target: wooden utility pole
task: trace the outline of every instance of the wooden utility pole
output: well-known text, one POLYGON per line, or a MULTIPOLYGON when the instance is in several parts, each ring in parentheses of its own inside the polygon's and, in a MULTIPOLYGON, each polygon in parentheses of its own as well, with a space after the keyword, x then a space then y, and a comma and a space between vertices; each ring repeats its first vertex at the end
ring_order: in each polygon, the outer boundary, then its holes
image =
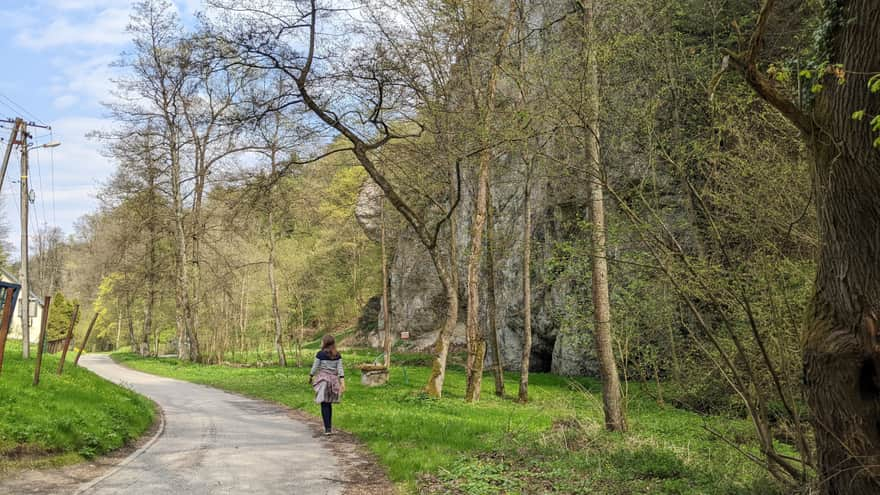
POLYGON ((13 305, 14 292, 14 288, 6 288, 5 297, 3 301, 3 305, 2 322, 0 322, 0 371, 2 371, 3 359, 4 357, 6 341, 11 318, 11 309, 13 305))
MULTIPOLYGON (((22 122, 21 118, 16 118, 13 122, 13 125, 9 140, 8 140, 2 164, 2 168, 0 168, 0 191, 2 191, 2 187, 7 170, 9 160, 11 155, 12 149, 15 143, 19 128, 22 122)), ((9 121, 1 121, 7 123, 9 121)))
POLYGON ((21 135, 20 146, 21 150, 20 197, 21 205, 20 209, 21 233, 20 247, 21 253, 20 274, 21 294, 21 306, 22 356, 25 360, 29 358, 30 336, 29 320, 30 316, 29 299, 30 295, 28 281, 29 277, 28 264, 28 212, 29 202, 27 128, 27 123, 20 122, 21 135))
MULTIPOLYGON (((100 314, 100 313, 96 311, 94 316, 89 325, 86 333, 78 351, 75 360, 74 365, 78 367, 78 362, 85 347, 95 324, 100 314)), ((157 345, 157 357, 158 355, 158 343, 157 345)))
POLYGON ((50 296, 45 296, 44 301, 44 309, 42 314, 36 361, 34 375, 33 386, 37 386, 39 384, 41 371, 42 360, 45 344, 50 303, 51 299, 50 296))
MULTIPOLYGON (((27 130, 28 126, 51 130, 50 126, 37 124, 33 122, 27 122, 20 118, 0 120, 0 123, 13 124, 13 128, 11 132, 0 171, 0 191, 2 187, 13 145, 19 144, 21 152, 20 196, 21 206, 20 210, 21 220, 21 267, 20 271, 21 297, 22 358, 29 359, 30 330, 29 325, 30 321, 29 300, 30 293, 29 288, 28 255, 28 208, 30 200, 30 194, 28 182, 28 154, 29 148, 27 140, 30 137, 27 130)), ((59 142, 51 142, 38 147, 57 147, 59 142)))
POLYGON ((65 340, 61 357, 59 363, 57 374, 62 375, 65 362, 70 342, 72 338, 74 329, 78 316, 79 308, 79 304, 76 304, 74 308, 74 312, 70 322, 69 329, 65 340))

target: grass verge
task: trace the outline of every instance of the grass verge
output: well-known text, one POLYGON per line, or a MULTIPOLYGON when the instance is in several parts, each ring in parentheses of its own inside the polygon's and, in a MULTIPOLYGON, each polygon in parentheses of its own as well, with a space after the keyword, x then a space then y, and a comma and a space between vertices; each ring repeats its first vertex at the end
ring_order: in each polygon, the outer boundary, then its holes
POLYGON ((0 473, 29 468, 55 467, 74 463, 110 452, 137 438, 151 426, 155 416, 154 403, 133 392, 106 381, 87 370, 73 366, 71 352, 62 377, 55 374, 60 357, 53 355, 44 355, 40 386, 32 387, 35 359, 24 361, 21 357, 21 342, 8 341, 0 381, 0 473))
MULTIPOLYGON (((458 366, 449 369, 443 400, 427 397, 419 391, 427 379, 429 368, 422 366, 393 367, 389 385, 373 389, 361 386, 355 364, 372 360, 374 350, 344 352, 349 389, 342 403, 334 409, 334 425, 357 435, 379 458, 404 493, 507 494, 546 493, 617 494, 639 493, 712 494, 769 494, 778 492, 760 467, 754 465, 705 430, 704 424, 741 443, 743 449, 750 450, 753 429, 748 421, 718 417, 702 417, 676 408, 659 405, 632 383, 629 388, 628 407, 630 434, 614 434, 603 431, 600 387, 594 379, 572 379, 541 373, 531 374, 530 403, 525 405, 493 396, 491 376, 485 377, 483 398, 478 404, 464 404, 465 374, 458 366)), ((217 387, 250 396, 274 401, 318 415, 307 380, 308 367, 240 368, 191 364, 171 359, 142 358, 129 354, 114 354, 114 358, 135 369, 217 387)), ((506 390, 516 391, 516 376, 511 375, 506 390)), ((413 356, 408 356, 406 362, 420 362, 413 356)))

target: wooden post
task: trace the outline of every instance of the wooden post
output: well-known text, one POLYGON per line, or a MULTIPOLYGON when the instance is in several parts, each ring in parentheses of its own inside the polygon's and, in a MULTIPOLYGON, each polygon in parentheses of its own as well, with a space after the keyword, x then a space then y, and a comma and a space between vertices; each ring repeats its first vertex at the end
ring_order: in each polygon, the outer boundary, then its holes
MULTIPOLYGON (((13 288, 7 288, 3 305, 2 322, 0 322, 0 371, 2 371, 2 367, 7 337, 11 318, 11 310, 15 292, 13 288)), ((22 345, 28 345, 26 342, 22 345)))
MULTIPOLYGON (((96 311, 89 325, 86 333, 82 343, 81 344, 78 352, 75 359, 74 365, 77 366, 82 353, 100 313, 96 311)), ((157 354, 158 356, 158 349, 157 354)))
POLYGON ((51 298, 48 296, 44 296, 44 305, 41 320, 40 332, 39 336, 38 345, 34 375, 33 386, 37 386, 39 384, 41 371, 42 359, 46 342, 47 324, 51 298))
POLYGON ((72 338, 75 325, 78 315, 80 305, 76 304, 74 309, 74 313, 71 320, 66 338, 64 344, 61 358, 60 359, 58 368, 57 373, 59 376, 62 375, 65 362, 70 342, 72 338))

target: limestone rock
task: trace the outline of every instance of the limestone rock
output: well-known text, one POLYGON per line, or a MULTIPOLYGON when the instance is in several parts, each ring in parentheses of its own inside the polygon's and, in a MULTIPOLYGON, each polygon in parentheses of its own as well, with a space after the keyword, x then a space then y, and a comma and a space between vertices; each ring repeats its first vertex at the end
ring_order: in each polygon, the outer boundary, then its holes
POLYGON ((375 242, 381 242, 381 216, 383 204, 384 192, 372 179, 368 177, 361 186, 355 206, 355 217, 368 237, 375 242))

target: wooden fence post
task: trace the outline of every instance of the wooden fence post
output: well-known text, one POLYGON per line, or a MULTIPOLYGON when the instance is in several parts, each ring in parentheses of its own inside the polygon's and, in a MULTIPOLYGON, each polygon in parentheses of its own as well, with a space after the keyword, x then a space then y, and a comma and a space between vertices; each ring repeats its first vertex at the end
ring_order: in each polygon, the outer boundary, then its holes
POLYGON ((71 320, 66 338, 64 344, 61 358, 60 359, 57 373, 59 376, 62 375, 65 362, 70 342, 72 338, 75 325, 78 316, 79 308, 79 304, 76 304, 74 308, 74 313, 71 320))
POLYGON ((44 305, 42 315, 36 360, 36 364, 34 374, 33 386, 37 386, 39 384, 41 371, 42 359, 46 342, 46 338, 48 317, 51 298, 48 296, 44 296, 44 305))
MULTIPOLYGON (((2 322, 0 322, 0 371, 2 371, 3 360, 5 351, 5 347, 11 318, 11 311, 15 289, 11 288, 7 288, 6 290, 3 308, 2 318, 2 322)), ((26 342, 22 345, 28 345, 26 342)))
POLYGON ((96 311, 90 323, 82 343, 81 344, 74 363, 75 366, 78 366, 78 362, 91 333, 100 313, 96 311))

